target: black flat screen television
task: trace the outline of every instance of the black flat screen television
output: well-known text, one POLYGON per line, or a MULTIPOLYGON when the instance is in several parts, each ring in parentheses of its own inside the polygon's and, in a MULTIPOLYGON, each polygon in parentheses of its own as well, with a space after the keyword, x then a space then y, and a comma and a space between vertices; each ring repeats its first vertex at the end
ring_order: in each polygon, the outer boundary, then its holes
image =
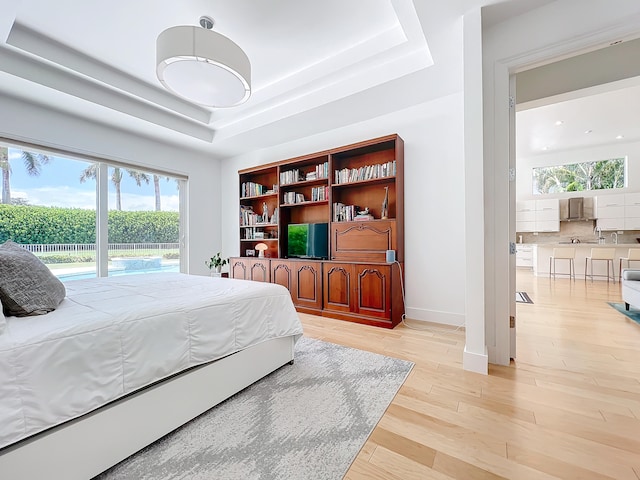
POLYGON ((289 224, 287 235, 287 254, 289 258, 328 259, 328 223, 305 223, 303 224, 289 224))

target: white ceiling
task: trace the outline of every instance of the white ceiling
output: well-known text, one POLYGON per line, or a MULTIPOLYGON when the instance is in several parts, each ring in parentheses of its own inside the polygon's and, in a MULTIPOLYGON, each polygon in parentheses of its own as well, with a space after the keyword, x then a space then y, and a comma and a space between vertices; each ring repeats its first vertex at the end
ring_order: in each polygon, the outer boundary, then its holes
POLYGON ((451 25, 471 8, 497 2, 487 13, 487 22, 497 22, 550 2, 546 0, 509 1, 485 0, 325 0, 321 2, 297 0, 220 0, 213 2, 202 0, 115 0, 108 2, 65 0, 0 0, 0 93, 80 115, 88 119, 219 156, 227 156, 297 138, 321 128, 329 129, 396 110, 460 87, 459 68, 450 62, 461 56, 459 39, 451 37, 451 25), (229 109, 210 110, 185 101, 162 89, 155 75, 155 42, 159 32, 174 25, 196 25, 203 14, 215 19, 214 29, 232 39, 245 50, 251 60, 253 92, 247 104, 229 109))
POLYGON ((618 142, 640 142, 640 78, 628 80, 577 91, 536 102, 535 106, 518 111, 516 115, 516 154, 519 159, 538 155, 610 144, 618 142))

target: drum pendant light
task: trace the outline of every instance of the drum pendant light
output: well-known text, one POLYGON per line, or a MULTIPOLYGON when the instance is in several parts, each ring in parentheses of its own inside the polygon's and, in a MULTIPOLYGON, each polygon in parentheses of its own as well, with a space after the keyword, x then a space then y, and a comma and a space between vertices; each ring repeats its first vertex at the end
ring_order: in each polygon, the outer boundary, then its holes
POLYGON ((212 30, 213 20, 209 17, 204 16, 199 19, 202 28, 195 26, 177 26, 166 29, 157 37, 157 76, 164 87, 175 94, 200 105, 212 107, 229 107, 239 105, 247 101, 251 92, 251 67, 249 59, 243 50, 230 39, 212 30))

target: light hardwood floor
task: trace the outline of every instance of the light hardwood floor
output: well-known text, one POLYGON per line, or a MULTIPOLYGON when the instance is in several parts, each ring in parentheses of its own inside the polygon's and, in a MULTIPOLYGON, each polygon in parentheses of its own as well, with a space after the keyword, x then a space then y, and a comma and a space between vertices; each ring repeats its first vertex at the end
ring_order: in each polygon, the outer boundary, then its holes
POLYGON ((526 271, 518 271, 517 289, 528 293, 535 304, 517 304, 517 359, 506 367, 490 365, 488 377, 463 371, 461 366, 465 332, 443 332, 440 326, 432 326, 438 331, 416 331, 400 325, 393 331, 301 314, 306 336, 413 361, 416 365, 344 478, 350 480, 373 479, 551 479, 640 479, 640 326, 613 309, 606 302, 621 302, 619 282, 537 278, 526 271))

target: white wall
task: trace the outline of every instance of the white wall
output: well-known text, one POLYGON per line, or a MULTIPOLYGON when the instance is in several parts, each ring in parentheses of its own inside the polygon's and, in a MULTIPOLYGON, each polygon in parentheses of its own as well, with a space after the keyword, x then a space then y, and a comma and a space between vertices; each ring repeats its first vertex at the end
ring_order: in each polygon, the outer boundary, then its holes
POLYGON ((509 277, 515 273, 510 270, 508 258, 509 242, 515 241, 515 232, 508 227, 510 211, 508 171, 509 165, 509 74, 564 56, 569 56, 600 45, 604 46, 621 38, 634 38, 640 35, 640 4, 635 0, 595 1, 559 0, 483 31, 484 142, 486 221, 485 239, 489 239, 485 253, 486 259, 486 337, 490 362, 508 364, 510 347, 508 334, 510 305, 513 300, 509 298, 509 277))
POLYGON ((238 202, 238 170, 248 167, 294 157, 397 132, 405 142, 405 275, 407 316, 413 319, 457 325, 464 323, 465 268, 464 255, 464 194, 463 101, 461 92, 387 115, 271 148, 254 152, 224 161, 221 168, 222 186, 222 222, 225 226, 222 239, 224 254, 239 255, 238 202))
POLYGON ((632 142, 618 143, 578 149, 561 152, 553 152, 526 157, 517 158, 517 175, 516 180, 517 200, 524 200, 542 198, 542 195, 532 195, 532 168, 542 167, 627 157, 627 187, 622 189, 600 191, 596 190, 592 191, 568 192, 544 195, 545 198, 566 198, 574 196, 600 196, 613 193, 634 192, 640 192, 640 142, 632 142))
POLYGON ((21 99, 0 95, 0 137, 11 139, 96 157, 128 163, 142 167, 157 168, 189 177, 187 220, 189 235, 189 256, 187 266, 189 273, 208 274, 204 261, 220 249, 220 229, 219 162, 202 155, 193 154, 174 147, 134 135, 128 132, 89 122, 81 117, 58 113, 38 105, 31 104, 21 99))

